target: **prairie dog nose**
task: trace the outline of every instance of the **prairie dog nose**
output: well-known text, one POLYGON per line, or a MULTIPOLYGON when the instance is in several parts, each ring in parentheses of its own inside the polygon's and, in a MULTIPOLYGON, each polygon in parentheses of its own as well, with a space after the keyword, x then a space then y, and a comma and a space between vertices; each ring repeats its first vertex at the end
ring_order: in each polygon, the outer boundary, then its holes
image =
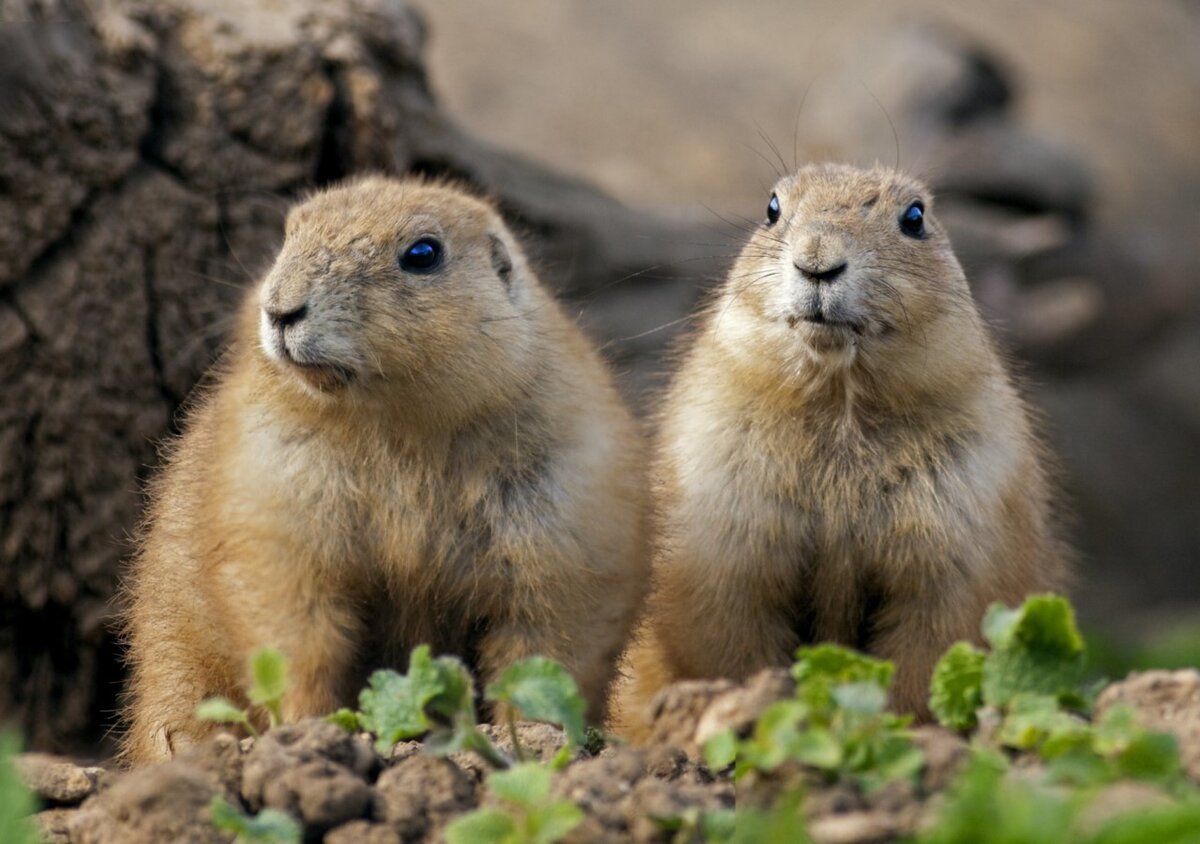
POLYGON ((814 282, 832 282, 847 269, 846 244, 838 234, 828 231, 817 231, 801 239, 795 248, 793 263, 797 270, 807 279, 814 282))
POLYGON ((297 323, 304 319, 308 312, 308 308, 307 303, 303 303, 299 306, 290 310, 279 310, 268 307, 264 307, 264 312, 273 326, 282 329, 297 323))
POLYGON ((832 282, 844 272, 847 267, 847 262, 843 262, 824 270, 815 270, 796 264, 797 268, 803 276, 809 280, 817 283, 826 282, 832 282))

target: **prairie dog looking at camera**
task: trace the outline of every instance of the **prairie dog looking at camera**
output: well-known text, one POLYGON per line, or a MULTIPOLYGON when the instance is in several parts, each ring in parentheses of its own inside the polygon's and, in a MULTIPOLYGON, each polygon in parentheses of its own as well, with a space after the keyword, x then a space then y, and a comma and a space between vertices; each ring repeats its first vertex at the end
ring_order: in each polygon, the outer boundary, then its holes
POLYGON ((981 619, 990 601, 1018 602, 1027 594, 1064 585, 1068 553, 1058 534, 1044 451, 984 324, 924 184, 889 170, 818 164, 781 179, 771 196, 767 214, 708 307, 661 407, 652 476, 653 590, 614 722, 636 739, 646 729, 646 705, 665 684, 684 678, 744 678, 764 667, 790 664, 798 645, 829 640, 895 661, 894 708, 928 717, 928 685, 933 664, 954 640, 978 640, 981 619))
POLYGON ((492 206, 448 185, 376 177, 318 193, 290 211, 283 247, 267 277, 245 302, 234 340, 211 386, 197 400, 156 484, 128 584, 127 634, 132 668, 126 756, 138 762, 168 756, 213 729, 193 716, 199 701, 217 693, 245 703, 247 655, 259 646, 278 646, 290 660, 291 688, 282 704, 287 719, 324 714, 353 701, 370 668, 405 665, 410 649, 420 643, 463 657, 485 684, 513 661, 535 654, 559 659, 577 679, 593 720, 604 718, 607 689, 645 587, 643 459, 638 430, 596 352, 534 276, 511 233, 492 206))

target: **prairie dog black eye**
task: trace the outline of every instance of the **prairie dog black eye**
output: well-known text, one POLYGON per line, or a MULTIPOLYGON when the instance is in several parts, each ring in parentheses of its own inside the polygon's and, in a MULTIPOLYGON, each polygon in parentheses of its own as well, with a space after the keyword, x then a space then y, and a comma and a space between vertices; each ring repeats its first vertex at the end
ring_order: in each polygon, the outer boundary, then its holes
POLYGON ((768 204, 767 211, 767 224, 772 225, 780 218, 780 204, 777 195, 773 193, 768 204))
POLYGON ((401 254, 399 260, 399 265, 402 270, 412 273, 427 273, 437 268, 442 263, 443 249, 439 241, 431 237, 422 237, 404 250, 401 254))
POLYGON ((924 217, 924 204, 920 201, 915 201, 908 206, 899 219, 899 224, 902 232, 909 237, 919 239, 925 236, 924 217))

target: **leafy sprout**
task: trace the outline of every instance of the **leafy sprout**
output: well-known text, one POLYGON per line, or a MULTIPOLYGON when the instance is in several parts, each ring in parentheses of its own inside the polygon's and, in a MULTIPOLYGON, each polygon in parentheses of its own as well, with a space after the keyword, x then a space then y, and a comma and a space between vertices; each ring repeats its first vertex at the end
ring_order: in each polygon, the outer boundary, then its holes
MULTIPOLYGON (((255 650, 248 659, 251 681, 247 694, 252 705, 261 706, 266 710, 271 728, 278 726, 283 722, 282 711, 282 699, 289 687, 287 664, 286 658, 278 649, 268 647, 255 650)), ((258 736, 259 732, 254 725, 247 709, 238 706, 226 697, 216 696, 205 699, 197 706, 196 717, 202 720, 241 725, 251 736, 258 736)))
POLYGON ((913 778, 924 764, 922 755, 907 732, 908 719, 886 712, 887 692, 893 672, 892 665, 832 644, 799 649, 792 673, 797 685, 793 698, 777 701, 764 711, 750 735, 741 740, 726 730, 711 737, 704 747, 706 760, 712 770, 720 770, 735 762, 735 779, 753 772, 769 774, 792 761, 824 773, 829 780, 850 779, 870 791, 898 778, 913 778))
POLYGON ((507 808, 481 808, 464 815, 447 826, 444 837, 449 844, 553 844, 563 838, 583 821, 583 811, 569 801, 551 797, 551 770, 542 765, 532 762, 524 762, 504 771, 495 771, 486 779, 489 790, 506 804, 507 808))
POLYGON ((486 687, 485 698, 501 705, 505 708, 514 749, 519 760, 524 758, 519 742, 515 722, 517 711, 527 719, 545 721, 562 725, 570 748, 577 749, 585 745, 587 738, 584 719, 585 703, 574 680, 560 663, 541 657, 534 657, 513 664, 506 669, 497 680, 486 687))

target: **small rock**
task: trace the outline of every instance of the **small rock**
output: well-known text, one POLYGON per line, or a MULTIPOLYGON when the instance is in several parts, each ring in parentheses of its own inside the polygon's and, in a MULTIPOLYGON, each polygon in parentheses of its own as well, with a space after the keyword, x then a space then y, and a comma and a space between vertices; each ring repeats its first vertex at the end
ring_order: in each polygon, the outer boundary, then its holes
POLYGON ((317 759, 286 770, 280 776, 265 783, 261 796, 262 805, 280 810, 300 818, 308 825, 320 831, 348 821, 365 817, 371 804, 372 790, 367 783, 344 766, 325 759, 317 759))
POLYGON ((40 838, 46 844, 68 844, 71 840, 69 826, 69 822, 76 813, 74 809, 57 808, 41 811, 33 816, 40 838))
POLYGON ((815 844, 868 844, 891 841, 904 832, 893 815, 878 811, 866 811, 843 814, 828 815, 814 819, 809 824, 809 833, 815 844))
MULTIPOLYGON (((222 792, 219 780, 211 773, 183 758, 164 763, 143 767, 114 778, 112 784, 73 813, 68 822, 70 840, 76 844, 137 844, 166 841, 209 842, 224 844, 227 838, 212 826, 209 805, 214 795, 222 792)), ((235 795, 224 793, 225 799, 236 800, 235 795)))
POLYGON ((342 728, 319 719, 312 719, 270 730, 258 739, 243 761, 241 792, 248 804, 255 810, 266 804, 265 794, 269 786, 278 781, 289 771, 309 763, 323 761, 339 766, 349 775, 359 779, 368 778, 378 768, 379 760, 368 742, 359 736, 349 734, 342 728))
POLYGON ((694 740, 697 733, 697 723, 702 715, 718 696, 736 687, 729 680, 691 680, 673 684, 660 692, 650 704, 651 725, 647 743, 667 744, 693 751, 697 748, 694 740))
POLYGON ((29 753, 16 756, 15 764, 20 776, 27 786, 42 800, 55 804, 78 804, 97 790, 97 777, 105 772, 99 768, 85 768, 63 759, 46 754, 29 753))
POLYGON ((588 810, 592 807, 615 804, 632 793, 633 786, 646 774, 648 750, 624 745, 606 747, 596 758, 577 760, 567 767, 554 781, 553 790, 556 795, 566 799, 588 810))
POLYGON ((694 739, 695 746, 702 747, 708 739, 725 729, 732 729, 735 733, 743 734, 755 723, 766 708, 778 700, 793 696, 796 684, 786 669, 766 669, 751 677, 743 686, 731 689, 717 696, 704 711, 695 728, 694 739))
POLYGON ((402 839, 396 831, 387 825, 368 822, 364 820, 357 820, 337 827, 326 834, 324 838, 324 844, 402 844, 402 839))
POLYGON ((662 819, 673 819, 694 812, 702 813, 724 808, 732 808, 734 804, 733 788, 729 784, 724 788, 702 787, 678 783, 671 783, 648 776, 639 782, 623 808, 634 841, 657 841, 663 839, 662 819))
POLYGON ((375 785, 379 799, 376 811, 377 819, 386 821, 405 840, 415 840, 431 834, 455 815, 476 807, 475 785, 471 778, 449 760, 418 754, 383 771, 375 785))
MULTIPOLYGON (((566 744, 566 736, 562 729, 554 725, 540 722, 521 721, 516 724, 517 739, 527 756, 544 762, 553 758, 566 744)), ((501 751, 513 755, 513 746, 510 732, 507 726, 486 724, 480 725, 480 729, 501 751)))

